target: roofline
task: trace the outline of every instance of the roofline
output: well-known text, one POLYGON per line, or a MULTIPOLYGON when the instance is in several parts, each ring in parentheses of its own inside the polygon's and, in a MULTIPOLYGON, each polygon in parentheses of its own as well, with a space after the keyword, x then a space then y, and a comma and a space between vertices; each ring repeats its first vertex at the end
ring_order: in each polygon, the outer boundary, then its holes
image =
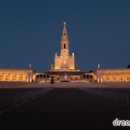
POLYGON ((29 69, 28 67, 28 69, 22 68, 9 68, 3 67, 5 68, 0 68, 0 70, 26 70, 24 71, 30 70, 35 71, 33 69, 29 69))
POLYGON ((130 70, 130 68, 116 68, 114 69, 97 69, 94 71, 117 71, 126 70, 130 70))

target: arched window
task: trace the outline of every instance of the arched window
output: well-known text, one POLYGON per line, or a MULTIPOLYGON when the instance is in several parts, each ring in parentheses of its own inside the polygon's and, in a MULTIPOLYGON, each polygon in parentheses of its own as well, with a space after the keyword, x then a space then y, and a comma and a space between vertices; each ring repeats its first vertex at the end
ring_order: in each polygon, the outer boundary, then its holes
POLYGON ((66 44, 64 44, 64 49, 66 49, 66 44))

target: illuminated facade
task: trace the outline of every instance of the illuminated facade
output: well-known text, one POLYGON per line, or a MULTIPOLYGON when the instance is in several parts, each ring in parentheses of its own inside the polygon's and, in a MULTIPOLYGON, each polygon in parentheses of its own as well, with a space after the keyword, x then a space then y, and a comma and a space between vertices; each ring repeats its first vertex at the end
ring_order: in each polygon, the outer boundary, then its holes
POLYGON ((94 79, 98 82, 126 82, 130 81, 130 69, 125 68, 123 69, 97 69, 94 74, 95 74, 94 79))
POLYGON ((0 68, 0 81, 9 81, 14 82, 12 81, 17 82, 31 82, 35 81, 35 75, 32 69, 14 69, 4 68, 0 68))
POLYGON ((88 72, 82 72, 76 67, 75 62, 75 56, 73 52, 70 56, 69 49, 69 42, 67 29, 65 21, 64 23, 61 40, 61 47, 60 54, 59 56, 56 52, 55 54, 54 61, 54 65, 52 65, 50 71, 46 72, 42 72, 40 73, 34 72, 31 68, 31 66, 29 67, 30 69, 18 69, 4 68, 0 68, 0 81, 27 82, 32 82, 51 81, 49 80, 53 77, 55 81, 82 81, 84 80, 88 82, 126 82, 130 81, 130 69, 126 68, 122 69, 101 69, 99 64, 98 66, 98 69, 94 71, 88 72))
POLYGON ((52 64, 51 69, 51 71, 78 71, 80 70, 76 69, 75 60, 75 56, 73 52, 71 56, 69 53, 69 43, 67 29, 65 21, 64 24, 61 40, 61 49, 60 54, 59 56, 56 52, 55 54, 54 61, 54 67, 52 64))

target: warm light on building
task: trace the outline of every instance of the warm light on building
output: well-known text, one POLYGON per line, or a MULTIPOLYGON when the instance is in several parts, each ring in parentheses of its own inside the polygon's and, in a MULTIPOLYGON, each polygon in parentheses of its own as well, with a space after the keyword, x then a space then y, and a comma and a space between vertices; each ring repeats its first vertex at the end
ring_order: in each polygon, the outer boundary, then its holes
POLYGON ((61 47, 60 54, 59 56, 56 52, 55 54, 54 61, 54 66, 51 66, 51 70, 49 71, 80 71, 80 70, 76 68, 75 63, 75 57, 73 52, 71 56, 69 53, 69 42, 67 29, 66 24, 66 22, 64 22, 63 30, 61 40, 61 47))
MULTIPOLYGON (((18 69, 4 68, 0 68, 0 81, 27 82, 32 82, 51 81, 49 80, 53 77, 55 81, 64 81, 62 80, 71 81, 78 81, 97 82, 126 82, 130 81, 130 70, 129 68, 119 69, 101 69, 101 67, 99 63, 98 66, 97 70, 89 72, 81 72, 77 67, 75 63, 75 55, 73 52, 70 56, 69 47, 69 43, 68 34, 67 30, 66 23, 64 22, 62 34, 61 39, 61 45, 60 54, 55 53, 54 60, 54 66, 52 63, 50 71, 46 72, 37 73, 32 70, 32 66, 30 63, 29 68, 30 69, 18 69)), ((89 62, 88 58, 87 61, 89 62)))
POLYGON ((35 75, 32 69, 15 69, 11 68, 13 69, 9 68, 0 68, 0 81, 7 81, 22 82, 31 82, 35 81, 35 75))

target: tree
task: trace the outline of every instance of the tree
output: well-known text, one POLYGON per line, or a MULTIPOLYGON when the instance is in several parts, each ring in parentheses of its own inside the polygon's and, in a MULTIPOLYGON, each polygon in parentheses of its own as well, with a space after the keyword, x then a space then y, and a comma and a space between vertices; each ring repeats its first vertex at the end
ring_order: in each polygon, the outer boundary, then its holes
POLYGON ((130 64, 126 67, 129 68, 130 68, 130 64))

